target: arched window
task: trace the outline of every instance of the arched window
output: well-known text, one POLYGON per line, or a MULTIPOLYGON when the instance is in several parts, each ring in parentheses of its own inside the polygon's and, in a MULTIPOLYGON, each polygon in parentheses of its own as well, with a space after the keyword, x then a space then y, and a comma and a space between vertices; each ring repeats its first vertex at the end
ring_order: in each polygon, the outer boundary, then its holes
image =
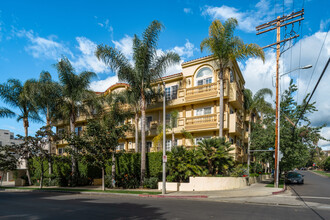
POLYGON ((207 84, 212 83, 213 79, 212 81, 213 75, 212 70, 209 68, 205 67, 201 69, 200 69, 196 75, 195 85, 197 86, 207 84))

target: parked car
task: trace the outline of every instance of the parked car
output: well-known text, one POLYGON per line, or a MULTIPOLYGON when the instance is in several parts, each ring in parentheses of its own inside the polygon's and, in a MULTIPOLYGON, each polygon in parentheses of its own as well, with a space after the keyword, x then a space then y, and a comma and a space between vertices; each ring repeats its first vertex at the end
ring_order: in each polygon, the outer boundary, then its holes
POLYGON ((293 172, 288 172, 285 177, 285 183, 288 184, 296 184, 294 183, 300 184, 304 184, 304 175, 301 174, 297 172, 291 171, 293 172))

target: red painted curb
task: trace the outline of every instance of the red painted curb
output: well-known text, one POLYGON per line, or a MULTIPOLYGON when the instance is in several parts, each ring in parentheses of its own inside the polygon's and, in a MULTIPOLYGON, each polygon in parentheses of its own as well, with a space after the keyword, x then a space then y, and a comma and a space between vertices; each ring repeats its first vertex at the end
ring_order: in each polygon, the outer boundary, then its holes
POLYGON ((286 189, 282 189, 282 190, 276 192, 272 192, 273 195, 276 195, 282 193, 286 191, 286 189))
POLYGON ((209 197, 205 195, 195 196, 179 196, 163 195, 153 195, 139 194, 139 197, 146 197, 161 198, 207 198, 209 197))

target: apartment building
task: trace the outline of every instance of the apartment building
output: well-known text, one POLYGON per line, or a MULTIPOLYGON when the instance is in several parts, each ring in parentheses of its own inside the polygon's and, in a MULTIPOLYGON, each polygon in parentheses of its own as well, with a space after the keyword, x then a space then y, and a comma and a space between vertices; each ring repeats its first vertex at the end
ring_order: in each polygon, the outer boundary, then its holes
MULTIPOLYGON (((162 78, 166 85, 165 91, 166 95, 166 116, 165 120, 169 121, 171 112, 175 110, 179 112, 178 118, 174 129, 175 139, 174 145, 182 145, 188 148, 194 147, 198 142, 204 139, 219 136, 219 97, 220 93, 218 75, 218 71, 216 61, 212 55, 182 63, 182 72, 162 78), (194 141, 185 138, 182 134, 182 130, 189 132, 193 135, 194 141)), ((237 161, 242 162, 246 161, 246 155, 248 132, 248 125, 249 117, 245 116, 243 107, 244 99, 242 91, 245 83, 243 76, 236 61, 230 64, 230 68, 224 73, 224 129, 223 134, 227 140, 231 142, 234 150, 231 152, 237 161)), ((163 116, 162 99, 159 102, 150 104, 147 109, 146 114, 146 140, 147 150, 152 152, 162 150, 160 145, 154 146, 152 139, 157 135, 157 127, 164 122, 163 116)), ((118 150, 135 151, 135 147, 139 146, 135 142, 134 132, 129 132, 126 137, 117 148, 118 150)), ((117 83, 107 89, 104 93, 117 92, 125 89, 129 86, 124 83, 117 83)), ((79 117, 77 121, 76 133, 81 132, 86 124, 86 117, 79 117)), ((168 131, 166 141, 166 149, 171 151, 172 142, 171 137, 172 131, 168 131)), ((57 145, 57 153, 61 154, 66 143, 61 143, 57 145)), ((65 128, 62 124, 56 127, 59 133, 65 128)), ((163 86, 161 79, 154 86, 163 86)), ((133 124, 135 120, 129 120, 133 124)))
POLYGON ((14 133, 9 131, 9 130, 0 129, 0 146, 11 145, 17 144, 21 144, 23 141, 19 139, 15 138, 14 133))

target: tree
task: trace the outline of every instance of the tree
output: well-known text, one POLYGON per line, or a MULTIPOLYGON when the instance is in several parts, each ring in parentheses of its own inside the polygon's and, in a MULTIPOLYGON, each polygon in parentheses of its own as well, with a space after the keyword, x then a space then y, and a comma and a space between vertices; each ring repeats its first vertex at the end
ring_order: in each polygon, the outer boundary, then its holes
POLYGON ((141 104, 141 118, 142 122, 141 129, 141 185, 142 187, 146 171, 146 141, 145 134, 146 130, 145 126, 146 122, 146 117, 145 113, 147 106, 147 93, 153 90, 152 87, 156 81, 165 71, 167 67, 180 61, 180 56, 173 52, 167 52, 157 56, 157 42, 163 26, 159 21, 153 21, 146 29, 142 35, 142 40, 135 34, 133 41, 133 57, 134 67, 129 61, 124 55, 124 54, 115 48, 104 45, 98 45, 97 49, 95 53, 97 58, 102 61, 115 71, 117 71, 119 80, 127 82, 134 92, 139 92, 141 104))
POLYGON ((25 143, 20 146, 24 148, 18 151, 23 152, 23 156, 28 150, 29 158, 34 158, 40 167, 40 180, 39 185, 41 190, 43 186, 43 184, 44 174, 47 170, 43 163, 46 161, 51 162, 52 158, 52 154, 48 150, 48 143, 49 143, 48 139, 50 138, 54 141, 58 140, 57 139, 54 133, 49 129, 50 128, 46 126, 41 128, 41 129, 37 131, 34 137, 30 136, 24 138, 25 143), (28 146, 28 148, 25 147, 28 146))
POLYGON ((273 111, 272 110, 272 106, 270 102, 265 101, 265 96, 268 95, 272 97, 272 92, 271 90, 267 88, 263 88, 263 89, 258 90, 254 96, 252 92, 252 91, 248 89, 243 90, 244 98, 244 108, 247 115, 249 115, 248 134, 249 132, 248 141, 248 171, 249 173, 250 159, 250 155, 251 135, 252 119, 254 115, 260 113, 261 115, 261 121, 263 118, 263 112, 273 111))
MULTIPOLYGON (((2 115, 12 117, 16 115, 18 121, 22 120, 25 132, 25 137, 28 137, 29 120, 35 121, 37 122, 41 121, 41 120, 38 114, 38 110, 35 104, 35 97, 33 97, 33 86, 30 81, 26 81, 23 85, 21 81, 15 79, 9 79, 6 83, 0 84, 0 97, 5 103, 14 108, 19 109, 20 113, 16 114, 11 110, 2 108, 2 115)), ((31 181, 29 169, 27 169, 27 173, 28 181, 29 185, 31 185, 31 181)), ((28 166, 28 160, 27 163, 28 166)))
POLYGON ((1 107, 0 110, 0 118, 7 117, 5 118, 10 118, 15 117, 15 113, 10 110, 7 108, 1 107))
MULTIPOLYGON (((40 73, 39 81, 33 80, 32 82, 35 86, 34 85, 35 101, 37 106, 40 113, 45 116, 46 120, 46 126, 48 130, 49 134, 56 119, 57 111, 56 109, 59 104, 59 100, 61 100, 61 88, 58 83, 53 81, 50 72, 44 71, 40 73)), ((47 139, 47 149, 51 154, 51 147, 50 136, 47 139)), ((49 160, 49 174, 53 173, 52 172, 52 165, 49 160)))
POLYGON ((3 178, 5 173, 9 171, 14 170, 17 168, 18 159, 15 155, 13 151, 11 146, 5 145, 7 146, 0 146, 0 171, 2 171, 1 181, 0 186, 2 186, 3 178))
POLYGON ((122 123, 129 117, 131 117, 130 113, 121 109, 118 101, 111 95, 107 97, 107 110, 99 114, 99 116, 94 119, 88 121, 87 129, 84 136, 86 143, 83 147, 84 153, 88 158, 92 158, 88 162, 92 161, 94 165, 100 167, 102 171, 102 190, 105 191, 105 179, 104 172, 107 164, 110 158, 112 158, 112 186, 115 187, 115 175, 116 171, 115 166, 116 163, 115 158, 116 148, 119 144, 119 139, 125 138, 125 133, 130 127, 130 125, 126 123, 122 123))
POLYGON ((223 101, 224 95, 223 77, 226 69, 229 68, 230 62, 234 62, 234 60, 243 60, 249 57, 260 57, 264 62, 264 53, 262 49, 258 45, 254 44, 246 44, 238 37, 233 35, 238 23, 235 18, 230 18, 223 24, 218 20, 213 21, 209 28, 209 37, 204 39, 201 43, 200 47, 202 51, 206 49, 213 53, 213 54, 217 60, 218 68, 219 70, 218 75, 220 86, 220 91, 219 104, 220 108, 219 123, 219 137, 223 137, 224 105, 223 101))
MULTIPOLYGON (((92 106, 95 105, 95 93, 89 90, 89 86, 92 78, 97 75, 93 72, 85 71, 75 75, 75 71, 70 62, 66 57, 63 57, 55 66, 58 72, 60 84, 62 89, 61 93, 63 97, 57 110, 59 114, 58 118, 60 118, 69 122, 70 131, 70 135, 73 136, 75 135, 76 120, 81 115, 87 116, 91 114, 92 106)), ((72 179, 73 183, 77 181, 77 162, 72 154, 72 179)), ((70 145, 74 152, 77 152, 76 146, 70 145)))
POLYGON ((204 139, 200 142, 198 143, 197 152, 197 157, 207 169, 209 174, 214 175, 220 173, 218 172, 224 173, 229 167, 233 165, 233 156, 228 153, 234 149, 232 147, 231 149, 231 144, 230 142, 226 142, 225 138, 210 138, 208 139, 204 139))

